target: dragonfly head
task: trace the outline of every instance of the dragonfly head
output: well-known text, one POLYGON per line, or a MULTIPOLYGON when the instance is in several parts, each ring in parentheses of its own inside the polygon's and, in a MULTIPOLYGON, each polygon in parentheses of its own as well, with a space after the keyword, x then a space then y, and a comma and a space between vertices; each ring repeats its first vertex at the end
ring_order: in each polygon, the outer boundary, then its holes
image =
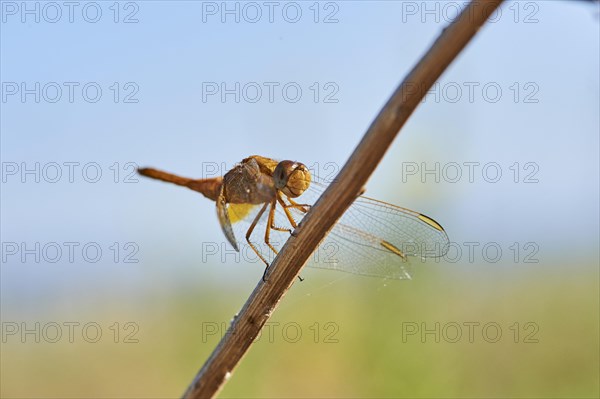
POLYGON ((293 198, 300 196, 309 186, 311 181, 311 175, 309 170, 304 164, 297 162, 287 160, 279 162, 273 173, 274 184, 276 189, 282 191, 287 196, 293 198))

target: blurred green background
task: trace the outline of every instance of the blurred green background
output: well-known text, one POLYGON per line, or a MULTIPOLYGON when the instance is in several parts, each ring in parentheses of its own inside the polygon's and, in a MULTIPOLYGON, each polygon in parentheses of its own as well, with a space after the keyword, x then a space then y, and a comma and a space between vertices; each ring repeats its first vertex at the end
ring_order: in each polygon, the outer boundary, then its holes
MULTIPOLYGON (((302 18, 293 23, 276 13, 271 23, 266 8, 258 23, 222 13, 222 2, 101 2, 101 19, 93 23, 82 17, 80 3, 71 23, 64 5, 60 22, 47 22, 55 14, 23 14, 22 3, 1 1, 0 69, 2 85, 1 152, 2 161, 0 305, 2 325, 0 395, 9 398, 180 397, 262 276, 261 265, 233 255, 220 230, 213 203, 188 190, 130 176, 135 166, 152 166, 197 178, 223 172, 250 154, 302 161, 325 175, 339 169, 394 88, 441 31, 460 2, 301 2, 302 18), (296 83, 304 90, 299 102, 288 102, 278 94, 272 102, 204 95, 205 83, 235 87, 236 82, 296 83), (34 95, 7 94, 15 87, 35 88, 35 82, 97 83, 104 91, 99 102, 88 102, 78 93, 71 103, 66 94, 54 104, 45 93, 37 103, 34 95), (77 172, 70 182, 65 166, 57 183, 40 174, 45 165, 78 162, 77 172), (14 251, 24 242, 26 250, 56 242, 64 251, 55 263, 51 253, 14 251), (81 166, 96 162, 103 176, 95 184, 82 177, 81 166), (87 260, 80 250, 89 242, 103 250, 98 262, 87 260), (77 243, 73 261, 68 258, 65 243, 77 243), (219 252, 209 256, 206 245, 217 244, 219 252), (134 87, 136 102, 123 102, 134 87), (323 101, 335 88, 334 102, 323 101)), ((486 25, 442 77, 438 85, 413 115, 367 185, 367 195, 425 213, 442 223, 459 253, 428 263, 414 262, 412 281, 392 281, 313 269, 303 271, 304 283, 296 282, 222 392, 221 397, 599 397, 599 98, 600 41, 597 2, 507 2, 491 24, 486 25), (482 171, 484 165, 497 165, 502 175, 498 181, 482 171), (499 99, 481 89, 486 85, 503 90, 499 99), (479 163, 471 180, 466 164, 479 163), (461 176, 455 181, 451 166, 459 165, 461 176)), ((27 2, 28 9, 44 12, 43 3, 27 2)), ((243 9, 243 3, 228 2, 229 10, 243 9)))
MULTIPOLYGON (((565 265, 541 265, 498 270, 500 265, 476 265, 468 267, 444 268, 432 265, 416 275, 413 281, 383 282, 371 279, 337 276, 334 272, 310 270, 304 272, 306 281, 294 285, 222 392, 221 397, 594 397, 598 391, 598 271, 594 264, 568 266, 581 269, 577 276, 563 272, 565 265), (462 335, 458 338, 456 324, 462 335)), ((135 305, 124 301, 125 293, 116 291, 94 307, 71 305, 53 312, 70 315, 63 321, 98 322, 104 333, 99 343, 88 343, 75 328, 75 343, 68 343, 66 336, 58 343, 33 343, 32 336, 22 345, 19 335, 9 337, 2 350, 3 397, 171 397, 180 395, 219 340, 230 320, 253 287, 253 281, 234 290, 226 286, 199 290, 189 286, 182 290, 174 277, 184 265, 162 270, 162 285, 173 287, 138 298, 135 305), (115 344, 115 332, 109 328, 116 321, 122 324, 115 344), (139 331, 123 327, 128 320, 137 323, 139 331)), ((87 302, 88 296, 79 294, 80 301, 87 302)), ((30 329, 37 320, 27 320, 30 329)), ((96 339, 93 328, 88 339, 96 339)), ((48 336, 55 337, 49 327, 48 336)))

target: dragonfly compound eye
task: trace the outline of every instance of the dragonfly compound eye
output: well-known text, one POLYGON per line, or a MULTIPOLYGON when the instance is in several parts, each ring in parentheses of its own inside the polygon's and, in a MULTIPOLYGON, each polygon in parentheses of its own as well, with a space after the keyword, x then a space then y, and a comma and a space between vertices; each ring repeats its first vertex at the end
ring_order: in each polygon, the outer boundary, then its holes
POLYGON ((290 161, 282 161, 277 166, 273 174, 276 189, 281 190, 286 196, 294 198, 299 196, 309 187, 311 180, 311 174, 307 167, 301 163, 290 161))

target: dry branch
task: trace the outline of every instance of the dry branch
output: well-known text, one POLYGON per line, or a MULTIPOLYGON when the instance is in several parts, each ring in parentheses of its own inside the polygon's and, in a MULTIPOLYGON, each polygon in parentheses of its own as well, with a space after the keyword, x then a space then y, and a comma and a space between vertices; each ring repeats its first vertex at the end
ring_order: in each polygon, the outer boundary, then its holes
POLYGON ((466 45, 490 15, 501 4, 502 0, 477 0, 470 3, 452 24, 445 29, 429 50, 396 90, 369 128, 367 132, 336 179, 336 183, 330 186, 305 217, 293 236, 291 236, 271 265, 267 281, 260 281, 223 338, 185 392, 184 398, 206 398, 215 396, 246 352, 281 299, 294 281, 300 270, 326 234, 359 194, 399 131, 432 85, 466 45))

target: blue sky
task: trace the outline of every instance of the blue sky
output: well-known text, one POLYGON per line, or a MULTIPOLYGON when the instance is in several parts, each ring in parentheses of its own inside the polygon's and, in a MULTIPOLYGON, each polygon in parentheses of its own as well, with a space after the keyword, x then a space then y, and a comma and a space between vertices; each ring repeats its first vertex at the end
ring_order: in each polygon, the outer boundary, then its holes
MULTIPOLYGON (((232 14, 223 14, 221 2, 165 2, 157 1, 77 3, 70 20, 68 7, 48 8, 45 3, 27 2, 33 13, 25 13, 20 2, 2 2, 1 38, 2 119, 1 123, 2 193, 2 241, 44 245, 51 242, 99 243, 105 255, 99 263, 61 261, 43 266, 13 255, 2 260, 2 298, 16 299, 23 284, 45 285, 50 281, 74 279, 84 286, 108 279, 107 270, 116 271, 122 279, 139 278, 147 271, 141 266, 165 261, 197 264, 199 242, 224 241, 211 202, 188 191, 142 179, 131 176, 134 165, 158 167, 195 178, 215 168, 224 171, 251 153, 302 161, 328 174, 341 166, 392 91, 444 27, 459 2, 276 2, 271 23, 268 6, 228 2, 232 14), (126 243, 135 242, 141 263, 135 266, 112 263, 114 241, 121 247, 120 260, 126 243), (69 165, 73 165, 73 182, 68 179, 69 165), (61 177, 52 183, 56 169, 61 177), (25 167, 35 172, 23 175, 25 167), (221 98, 223 87, 230 92, 221 98)), ((444 74, 439 83, 412 117, 366 186, 369 195, 435 216, 455 242, 499 242, 506 252, 511 243, 537 243, 541 261, 550 264, 576 258, 598 261, 599 148, 599 8, 584 2, 507 2, 494 22, 486 25, 444 74), (439 176, 422 173, 435 167, 439 164, 439 176)), ((221 280, 217 266, 206 273, 206 281, 221 280)), ((256 274, 246 270, 240 279, 256 274)))

